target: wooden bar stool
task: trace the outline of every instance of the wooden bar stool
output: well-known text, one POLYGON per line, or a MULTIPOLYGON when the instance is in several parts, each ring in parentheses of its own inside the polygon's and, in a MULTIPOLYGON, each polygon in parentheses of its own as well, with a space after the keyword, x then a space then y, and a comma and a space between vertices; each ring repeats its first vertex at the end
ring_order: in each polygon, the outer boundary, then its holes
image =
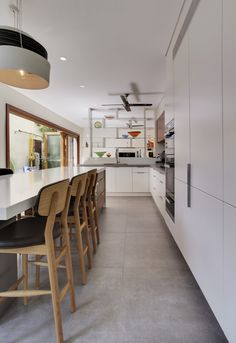
POLYGON ((75 225, 75 233, 77 242, 77 246, 79 257, 79 263, 81 276, 81 280, 82 284, 87 284, 87 276, 85 262, 85 256, 87 256, 88 268, 91 269, 92 265, 91 259, 90 248, 89 233, 87 216, 86 207, 86 197, 88 185, 88 175, 86 172, 85 174, 79 175, 72 178, 71 183, 71 200, 69 212, 67 220, 69 226, 75 225), (84 236, 85 244, 83 242, 83 232, 84 236))
POLYGON ((22 254, 23 258, 23 272, 21 277, 6 292, 0 292, 0 302, 7 297, 24 297, 24 302, 26 305, 28 297, 42 295, 51 295, 53 308, 56 336, 57 343, 64 343, 63 334, 61 312, 60 304, 69 290, 70 297, 70 303, 71 313, 76 310, 73 281, 73 277, 67 221, 67 215, 69 207, 71 191, 69 184, 69 180, 64 180, 45 187, 40 190, 36 204, 36 216, 25 218, 14 222, 5 227, 0 230, 0 253, 11 254, 22 254), (47 266, 49 271, 50 290, 28 290, 28 271, 27 258, 28 254, 37 255, 43 255, 47 257, 47 263, 43 262, 38 262, 42 265, 47 266), (59 288, 57 274, 57 268, 61 266, 61 259, 64 259, 67 278, 66 284, 60 292, 59 288), (62 235, 63 243, 60 252, 56 254, 54 243, 56 239, 62 235), (61 225, 55 222, 56 215, 61 213, 61 225), (23 290, 17 290, 18 285, 23 282, 23 290))
POLYGON ((86 199, 87 212, 89 225, 91 229, 91 234, 94 254, 96 254, 97 248, 97 244, 101 243, 100 242, 99 226, 98 222, 98 218, 96 202, 96 192, 95 194, 96 189, 97 175, 97 170, 95 169, 88 172, 88 187, 86 199))

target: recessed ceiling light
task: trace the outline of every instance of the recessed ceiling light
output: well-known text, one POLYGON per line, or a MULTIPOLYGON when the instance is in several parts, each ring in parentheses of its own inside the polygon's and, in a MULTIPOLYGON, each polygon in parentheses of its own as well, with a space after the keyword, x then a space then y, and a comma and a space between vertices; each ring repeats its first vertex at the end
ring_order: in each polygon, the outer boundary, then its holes
POLYGON ((85 88, 85 85, 80 85, 80 88, 85 88))
POLYGON ((67 58, 63 56, 61 56, 60 59, 62 61, 67 61, 67 58))

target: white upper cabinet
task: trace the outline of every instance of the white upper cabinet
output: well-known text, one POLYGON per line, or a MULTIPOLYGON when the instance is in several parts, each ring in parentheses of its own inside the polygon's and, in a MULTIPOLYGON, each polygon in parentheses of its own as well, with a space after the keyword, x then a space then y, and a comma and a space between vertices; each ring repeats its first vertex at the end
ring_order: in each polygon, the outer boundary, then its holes
POLYGON ((224 139, 224 200, 232 205, 236 206, 236 182, 235 178, 236 174, 236 160, 235 156, 236 140, 236 69, 235 65, 236 57, 236 41, 235 37, 236 27, 236 21, 235 17, 236 9, 236 0, 224 0, 223 3, 223 72, 223 97, 224 139))
POLYGON ((235 250, 236 234, 235 226, 236 220, 236 208, 225 204, 224 209, 224 298, 224 311, 223 309, 224 317, 224 329, 227 336, 230 342, 236 342, 236 327, 235 323, 236 313, 236 275, 235 271, 236 257, 236 248, 235 250))
POLYGON ((175 120, 175 160, 176 158, 175 174, 176 178, 182 181, 187 182, 187 165, 190 161, 190 137, 189 122, 190 124, 189 115, 189 69, 188 32, 184 38, 175 57, 174 62, 174 98, 175 120))
POLYGON ((223 179, 222 126, 222 61, 221 57, 222 53, 222 0, 201 0, 197 8, 189 28, 189 52, 190 74, 190 135, 191 139, 190 143, 191 151, 192 177, 192 185, 220 199, 223 199, 223 179))
POLYGON ((167 58, 166 63, 166 84, 165 101, 164 99, 165 105, 165 124, 166 124, 171 121, 174 117, 174 108, 173 89, 173 61, 171 58, 167 58))

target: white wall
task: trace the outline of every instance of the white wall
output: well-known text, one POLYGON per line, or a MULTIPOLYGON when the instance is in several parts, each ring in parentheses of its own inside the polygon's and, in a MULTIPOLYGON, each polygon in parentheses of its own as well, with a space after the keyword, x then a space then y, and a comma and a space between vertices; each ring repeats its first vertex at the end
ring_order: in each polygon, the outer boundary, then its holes
POLYGON ((0 83, 0 167, 5 167, 6 159, 5 150, 6 152, 6 135, 5 131, 6 119, 6 105, 7 103, 49 121, 82 135, 83 129, 66 119, 44 107, 27 97, 19 93, 14 89, 5 85, 0 83))

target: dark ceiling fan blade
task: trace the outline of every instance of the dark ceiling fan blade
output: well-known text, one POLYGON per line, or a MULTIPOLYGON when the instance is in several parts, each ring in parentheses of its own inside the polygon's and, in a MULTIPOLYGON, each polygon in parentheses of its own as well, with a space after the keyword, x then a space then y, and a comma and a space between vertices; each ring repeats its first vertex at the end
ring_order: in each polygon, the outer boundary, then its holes
POLYGON ((124 95, 120 95, 122 101, 125 109, 127 110, 125 111, 129 111, 127 112, 131 111, 130 105, 127 99, 128 94, 124 95))
POLYGON ((139 102, 140 100, 139 93, 140 95, 140 93, 137 83, 133 82, 131 82, 130 85, 132 91, 136 101, 139 102))
POLYGON ((123 106, 123 104, 103 104, 100 106, 123 106))
POLYGON ((152 104, 148 103, 139 103, 135 104, 137 103, 131 103, 133 104, 129 104, 129 106, 134 107, 143 106, 141 107, 152 106, 152 104))
MULTIPOLYGON (((153 91, 151 92, 139 92, 138 94, 141 95, 161 95, 165 93, 162 91, 153 91)), ((131 92, 124 92, 122 93, 108 93, 109 96, 118 96, 126 94, 133 95, 134 95, 137 93, 131 92)))

